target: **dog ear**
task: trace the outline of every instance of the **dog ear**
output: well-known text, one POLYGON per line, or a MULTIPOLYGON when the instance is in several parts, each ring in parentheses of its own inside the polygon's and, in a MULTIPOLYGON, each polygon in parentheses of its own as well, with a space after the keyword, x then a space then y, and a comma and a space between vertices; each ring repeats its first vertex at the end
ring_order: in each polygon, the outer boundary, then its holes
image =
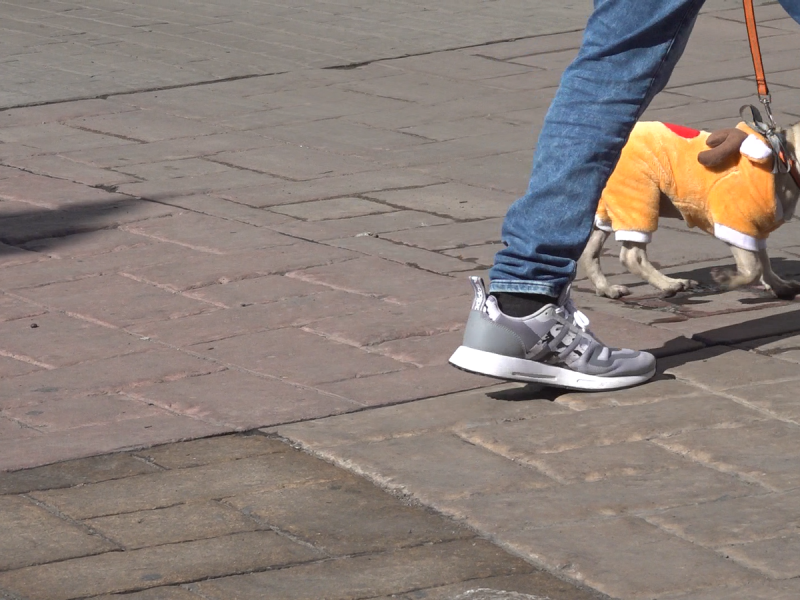
POLYGON ((698 154, 698 162, 706 167, 716 167, 723 163, 731 157, 739 155, 741 145, 749 135, 745 132, 735 128, 729 128, 716 131, 710 134, 705 143, 712 149, 703 151, 698 154))

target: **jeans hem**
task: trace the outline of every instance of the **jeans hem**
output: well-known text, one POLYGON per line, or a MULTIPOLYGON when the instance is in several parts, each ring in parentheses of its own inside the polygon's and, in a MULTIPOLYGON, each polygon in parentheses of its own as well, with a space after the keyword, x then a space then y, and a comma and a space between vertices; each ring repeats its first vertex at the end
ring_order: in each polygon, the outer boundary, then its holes
POLYGON ((564 286, 551 284, 546 282, 532 281, 508 280, 491 280, 489 288, 489 293, 501 292, 510 293, 537 294, 550 296, 554 298, 558 298, 564 286))

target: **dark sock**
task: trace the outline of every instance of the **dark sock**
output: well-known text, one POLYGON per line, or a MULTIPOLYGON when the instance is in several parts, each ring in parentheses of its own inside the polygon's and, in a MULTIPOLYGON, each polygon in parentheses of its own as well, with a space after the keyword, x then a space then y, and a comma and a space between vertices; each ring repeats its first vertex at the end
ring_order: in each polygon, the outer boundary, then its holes
POLYGON ((512 317, 522 317, 530 315, 536 312, 548 304, 555 304, 558 299, 546 295, 538 294, 509 293, 503 292, 496 292, 491 294, 496 298, 501 311, 505 314, 512 317))

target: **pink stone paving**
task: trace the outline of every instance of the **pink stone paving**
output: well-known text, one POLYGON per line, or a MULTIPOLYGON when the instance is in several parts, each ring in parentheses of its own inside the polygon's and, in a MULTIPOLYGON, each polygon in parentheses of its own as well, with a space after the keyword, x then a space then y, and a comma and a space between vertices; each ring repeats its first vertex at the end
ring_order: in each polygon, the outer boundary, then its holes
MULTIPOLYGON (((13 108, 0 115, 0 414, 6 439, 38 440, 25 451, 5 455, 3 468, 15 468, 135 445, 136 434, 105 438, 101 428, 117 431, 168 414, 165 424, 140 437, 143 444, 224 431, 270 426, 489 386, 495 382, 447 367, 447 357, 459 343, 471 300, 467 274, 483 271, 497 249, 502 215, 523 188, 534 136, 521 126, 541 118, 549 100, 551 87, 577 46, 574 32, 453 52, 445 51, 340 71, 314 69, 214 84, 13 108)), ((577 294, 601 339, 675 358, 713 343, 731 343, 758 338, 758 319, 771 337, 793 323, 785 303, 763 303, 759 290, 663 300, 640 292, 623 302, 600 301, 586 294, 580 280, 577 294)), ((727 253, 711 239, 667 228, 654 249, 673 270, 707 269, 727 253)), ((710 123, 725 117, 726 102, 713 111, 702 75, 693 78, 683 71, 678 95, 659 97, 652 110, 655 116, 690 104, 710 123)), ((777 53, 791 51, 786 32, 771 28, 766 34, 777 53)), ((790 251, 776 267, 790 272, 796 267, 790 251)), ((197 41, 185 39, 185 52, 198 51, 197 41)), ((694 373, 690 363, 674 373, 694 373)))
MULTIPOLYGON (((4 78, 0 83, 0 471, 14 471, 71 459, 259 428, 464 522, 501 546, 565 579, 622 600, 796 599, 797 595, 800 409, 797 401, 800 319, 796 301, 777 301, 757 285, 726 292, 713 283, 712 270, 733 264, 725 244, 675 223, 664 224, 651 247, 651 259, 669 274, 699 280, 702 288, 667 299, 623 271, 611 243, 602 259, 612 283, 631 285, 635 294, 619 301, 597 298, 581 271, 572 295, 608 344, 653 351, 660 359, 655 381, 631 390, 586 394, 504 383, 456 370, 446 360, 460 342, 472 298, 467 275, 484 274, 500 246, 502 215, 524 191, 538 130, 564 68, 576 53, 590 5, 548 3, 400 3, 258 3, 251 0, 105 4, 2 2, 4 78)), ((682 62, 644 117, 708 129, 732 126, 755 92, 740 6, 708 0, 682 62)), ((757 6, 777 121, 787 125, 800 119, 799 28, 775 3, 757 6)), ((769 238, 773 267, 783 277, 800 278, 800 240, 794 219, 769 238)), ((177 598, 218 593, 206 584, 166 590, 177 598)))

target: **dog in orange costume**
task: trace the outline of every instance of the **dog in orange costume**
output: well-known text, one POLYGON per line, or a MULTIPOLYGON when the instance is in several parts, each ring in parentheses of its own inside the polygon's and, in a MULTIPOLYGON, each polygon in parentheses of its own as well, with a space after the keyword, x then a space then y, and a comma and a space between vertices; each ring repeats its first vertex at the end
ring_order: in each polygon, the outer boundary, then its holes
MULTIPOLYGON (((600 267, 599 257, 604 243, 612 232, 622 244, 620 260, 626 268, 669 296, 697 285, 694 281, 667 277, 656 269, 647 259, 646 248, 657 228, 659 216, 683 219, 689 227, 698 227, 729 244, 736 263, 736 271, 719 273, 714 276, 727 290, 759 280, 778 297, 791 298, 800 292, 800 282, 782 280, 772 271, 766 249, 767 235, 792 217, 800 195, 800 188, 789 173, 772 173, 773 151, 764 138, 743 123, 734 128, 711 133, 657 122, 640 122, 635 126, 600 199, 593 230, 581 261, 599 296, 615 298, 630 294, 628 287, 609 284, 600 267)), ((781 133, 793 157, 800 141, 799 123, 781 133)))

